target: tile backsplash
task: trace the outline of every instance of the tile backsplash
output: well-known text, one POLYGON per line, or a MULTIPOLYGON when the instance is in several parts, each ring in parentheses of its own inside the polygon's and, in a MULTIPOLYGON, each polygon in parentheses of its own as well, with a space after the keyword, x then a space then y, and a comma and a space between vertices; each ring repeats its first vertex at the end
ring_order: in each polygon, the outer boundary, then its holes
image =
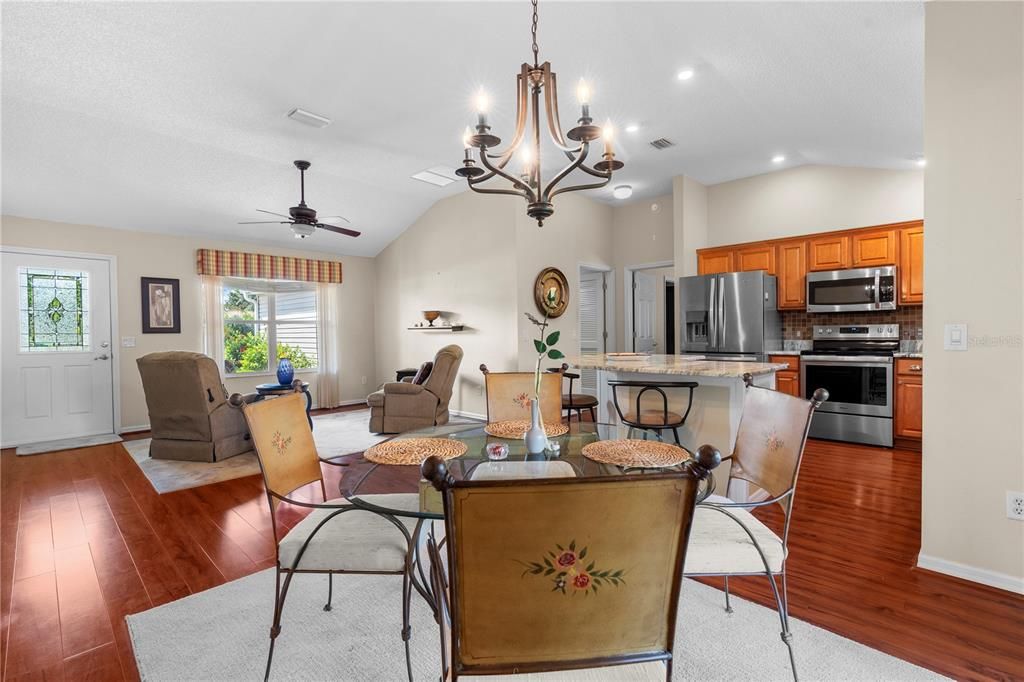
POLYGON ((780 311, 783 330, 783 339, 787 341, 810 340, 812 336, 812 327, 816 325, 868 325, 883 324, 887 325, 898 324, 902 341, 915 341, 922 339, 923 317, 921 306, 905 306, 893 311, 887 311, 852 313, 808 313, 804 311, 780 311))

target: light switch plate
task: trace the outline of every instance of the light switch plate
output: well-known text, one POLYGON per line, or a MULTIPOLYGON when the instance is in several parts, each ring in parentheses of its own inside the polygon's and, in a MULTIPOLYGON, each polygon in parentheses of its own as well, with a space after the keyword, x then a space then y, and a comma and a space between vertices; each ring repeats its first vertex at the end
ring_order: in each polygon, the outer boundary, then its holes
POLYGON ((944 327, 944 350, 957 351, 968 351, 968 333, 966 324, 946 324, 944 327))
POLYGON ((125 348, 131 348, 136 346, 136 338, 132 336, 126 336, 121 338, 121 346, 125 348))

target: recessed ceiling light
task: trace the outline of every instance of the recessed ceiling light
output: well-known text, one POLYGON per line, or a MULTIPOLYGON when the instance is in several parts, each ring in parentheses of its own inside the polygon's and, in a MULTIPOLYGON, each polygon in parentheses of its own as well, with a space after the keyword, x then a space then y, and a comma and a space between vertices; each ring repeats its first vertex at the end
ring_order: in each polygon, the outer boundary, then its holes
POLYGON ((633 188, 629 185, 620 185, 613 188, 613 196, 618 199, 625 199, 630 197, 633 192, 633 188))
POLYGON ((916 165, 920 167, 926 167, 927 163, 926 159, 924 157, 920 157, 915 160, 916 165))
POLYGON ((781 155, 776 155, 772 157, 771 162, 777 164, 783 163, 786 159, 786 156, 779 154, 781 155))
POLYGON ((325 127, 331 123, 331 119, 299 108, 295 108, 286 115, 293 120, 317 128, 321 128, 325 127))
POLYGON ((694 75, 694 70, 690 68, 678 71, 677 78, 679 80, 684 81, 692 79, 694 75))
POLYGON ((638 131, 639 131, 639 125, 635 124, 630 124, 625 127, 625 131, 629 133, 634 133, 638 131))

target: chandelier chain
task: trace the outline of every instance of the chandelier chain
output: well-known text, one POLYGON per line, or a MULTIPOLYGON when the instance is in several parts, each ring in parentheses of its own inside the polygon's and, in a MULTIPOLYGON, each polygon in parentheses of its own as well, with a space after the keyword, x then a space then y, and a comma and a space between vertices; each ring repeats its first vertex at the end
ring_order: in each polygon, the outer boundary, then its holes
POLYGON ((532 50, 534 58, 534 65, 535 67, 539 66, 539 57, 538 59, 539 48, 537 40, 538 16, 538 0, 532 0, 532 5, 533 9, 531 30, 532 38, 532 50))

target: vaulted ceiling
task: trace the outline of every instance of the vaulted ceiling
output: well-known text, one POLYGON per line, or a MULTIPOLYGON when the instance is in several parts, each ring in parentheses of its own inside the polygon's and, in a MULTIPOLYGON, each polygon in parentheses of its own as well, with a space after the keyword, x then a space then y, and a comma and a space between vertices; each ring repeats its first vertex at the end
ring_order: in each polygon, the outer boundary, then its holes
MULTIPOLYGON (((260 219, 254 208, 285 212, 299 197, 293 159, 309 159, 307 201, 324 215, 345 215, 365 234, 357 240, 319 232, 303 246, 337 254, 375 255, 438 199, 465 189, 461 182, 440 188, 410 179, 411 174, 436 165, 458 166, 463 128, 472 122, 471 97, 482 86, 491 94, 495 132, 510 136, 515 73, 529 55, 529 2, 311 3, 6 3, 3 10, 3 213, 71 222, 294 245, 290 230, 280 225, 240 226, 237 221, 260 219), (285 118, 295 106, 327 116, 334 122, 321 130, 285 118)), ((709 184, 774 170, 772 155, 785 154, 784 166, 810 163, 909 169, 922 150, 923 9, 920 3, 779 3, 545 2, 540 2, 540 58, 551 61, 560 78, 563 119, 570 126, 576 110, 572 87, 581 75, 592 83, 594 115, 616 123, 625 168, 615 182, 634 185, 634 200, 669 192, 672 175, 686 174, 709 184), (664 136, 676 146, 659 152, 646 143, 664 136), (695 69, 690 81, 675 78, 682 68, 695 69), (631 122, 641 126, 636 134, 621 132, 631 122)), ((612 203, 610 187, 592 196, 612 203)))

